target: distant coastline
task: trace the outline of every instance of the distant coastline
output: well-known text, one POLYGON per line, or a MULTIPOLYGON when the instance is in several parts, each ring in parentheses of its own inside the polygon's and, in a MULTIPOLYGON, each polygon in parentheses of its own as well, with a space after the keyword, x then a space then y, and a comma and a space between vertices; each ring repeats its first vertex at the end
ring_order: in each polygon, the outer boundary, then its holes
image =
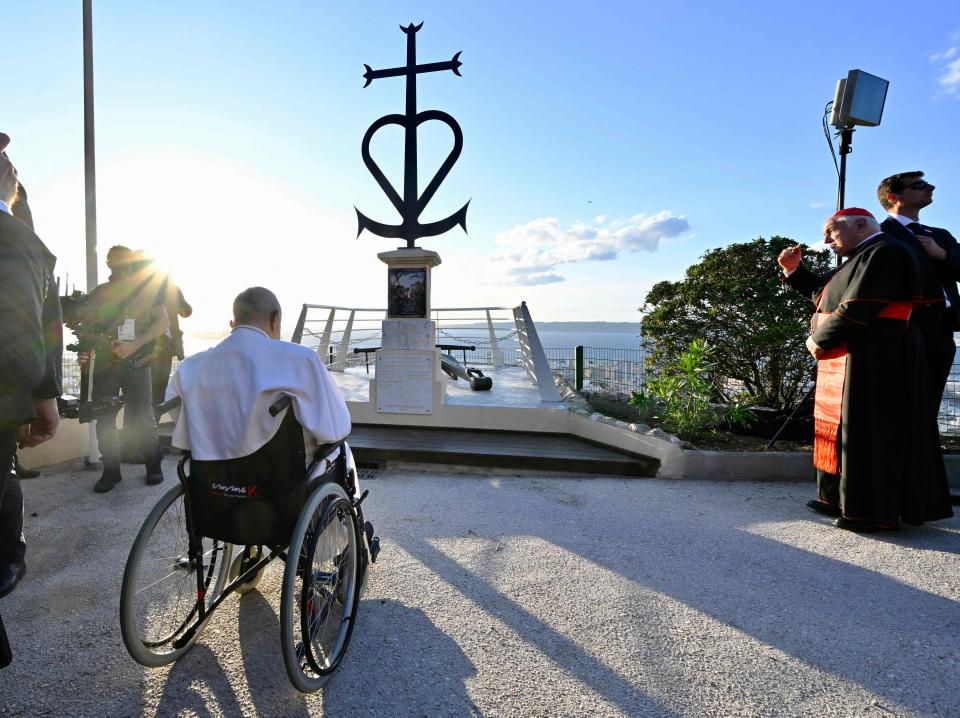
MULTIPOLYGON (((623 349, 640 347, 640 322, 606 322, 573 321, 569 322, 535 322, 542 344, 547 348, 569 348, 578 345, 623 349)), ((202 331, 191 332, 187 330, 184 337, 186 351, 188 355, 213 347, 230 332, 202 331)), ((487 336, 487 324, 480 322, 465 324, 456 332, 466 339, 475 338, 484 342, 487 336)), ((514 330, 513 322, 494 322, 495 328, 501 332, 514 330)), ((372 331, 356 331, 353 338, 363 340, 364 336, 371 336, 372 331)), ((507 339, 505 346, 516 345, 516 339, 507 339)), ((334 331, 332 338, 335 342, 341 333, 334 331)), ((379 339, 370 339, 373 346, 379 343, 379 339)))
POLYGON ((588 322, 582 321, 580 322, 535 322, 539 331, 547 331, 578 332, 601 333, 631 333, 639 335, 640 331, 640 322, 588 322))
MULTIPOLYGON (((639 335, 640 331, 640 322, 575 321, 547 322, 534 320, 538 331, 606 333, 631 333, 639 335)), ((493 321, 494 327, 500 329, 512 329, 515 325, 511 322, 493 321)), ((472 322, 462 325, 468 327, 486 328, 486 322, 472 322)))

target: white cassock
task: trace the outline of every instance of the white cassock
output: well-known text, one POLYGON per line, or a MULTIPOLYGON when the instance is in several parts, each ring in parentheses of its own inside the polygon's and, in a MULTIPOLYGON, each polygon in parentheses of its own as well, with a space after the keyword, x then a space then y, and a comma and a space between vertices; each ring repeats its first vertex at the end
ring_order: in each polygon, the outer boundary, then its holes
POLYGON ((240 325, 225 339, 213 348, 185 359, 171 379, 166 392, 166 400, 179 395, 182 401, 172 438, 172 446, 189 451, 196 460, 220 460, 244 457, 260 449, 276 432, 286 412, 272 418, 268 408, 284 394, 292 396, 295 416, 304 430, 308 461, 316 444, 338 441, 350 434, 351 426, 349 412, 340 390, 314 351, 304 346, 274 339, 258 328, 240 325))

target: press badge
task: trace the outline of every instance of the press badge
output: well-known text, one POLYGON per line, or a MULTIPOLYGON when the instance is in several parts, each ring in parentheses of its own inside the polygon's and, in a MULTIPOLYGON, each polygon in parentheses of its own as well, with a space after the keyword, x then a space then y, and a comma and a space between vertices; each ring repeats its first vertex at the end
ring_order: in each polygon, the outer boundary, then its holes
POLYGON ((136 339, 135 330, 135 320, 128 318, 118 327, 118 341, 133 341, 136 339))

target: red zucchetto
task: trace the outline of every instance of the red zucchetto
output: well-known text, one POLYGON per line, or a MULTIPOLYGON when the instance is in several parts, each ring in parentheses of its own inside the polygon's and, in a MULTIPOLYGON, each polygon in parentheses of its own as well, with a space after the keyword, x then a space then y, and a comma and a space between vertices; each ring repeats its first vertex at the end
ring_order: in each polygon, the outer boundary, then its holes
POLYGON ((834 218, 848 216, 859 216, 868 217, 872 219, 875 219, 874 215, 867 210, 860 208, 853 207, 839 210, 832 215, 830 219, 834 218))

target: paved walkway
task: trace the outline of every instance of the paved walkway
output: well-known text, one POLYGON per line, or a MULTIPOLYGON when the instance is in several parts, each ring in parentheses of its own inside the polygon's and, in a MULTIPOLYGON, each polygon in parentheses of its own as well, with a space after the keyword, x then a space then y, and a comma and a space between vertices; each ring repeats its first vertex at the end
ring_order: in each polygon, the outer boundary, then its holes
POLYGON ((144 670, 125 654, 117 623, 119 585, 127 552, 145 514, 166 487, 146 487, 133 469, 124 468, 126 479, 106 497, 90 492, 95 476, 74 468, 23 484, 28 507, 29 573, 21 587, 0 605, 15 647, 15 664, 0 672, 0 715, 399 716, 959 716, 960 704, 960 519, 875 538, 840 532, 802 507, 812 485, 444 475, 388 471, 366 484, 371 493, 364 507, 384 540, 381 559, 374 568, 349 656, 323 693, 302 697, 288 683, 280 655, 278 618, 280 565, 269 570, 259 592, 228 601, 193 651, 172 668, 144 670))

